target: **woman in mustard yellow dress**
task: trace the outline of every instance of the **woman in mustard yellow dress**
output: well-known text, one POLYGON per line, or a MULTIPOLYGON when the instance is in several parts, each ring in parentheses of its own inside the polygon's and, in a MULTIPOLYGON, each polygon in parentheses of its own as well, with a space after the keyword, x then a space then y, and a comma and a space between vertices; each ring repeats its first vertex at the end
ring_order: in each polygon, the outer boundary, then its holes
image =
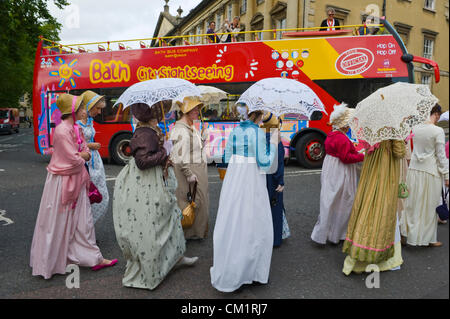
POLYGON ((344 263, 343 271, 347 276, 353 271, 358 273, 365 271, 366 266, 370 264, 376 264, 380 271, 396 268, 402 264, 400 241, 396 239, 398 194, 400 171, 400 161, 405 155, 405 143, 401 140, 385 140, 373 147, 373 151, 369 150, 364 160, 359 183, 347 230, 347 234, 342 251, 348 255, 344 263))

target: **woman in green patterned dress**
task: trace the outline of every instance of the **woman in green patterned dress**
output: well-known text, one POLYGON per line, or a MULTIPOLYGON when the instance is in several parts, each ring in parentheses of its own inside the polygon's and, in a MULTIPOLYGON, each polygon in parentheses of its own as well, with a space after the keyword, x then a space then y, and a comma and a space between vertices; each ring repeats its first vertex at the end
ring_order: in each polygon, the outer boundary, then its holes
POLYGON ((130 143, 133 157, 118 175, 115 184, 113 203, 113 216, 116 235, 119 245, 127 261, 126 269, 122 282, 124 286, 130 287, 152 289, 156 288, 174 266, 193 265, 198 257, 188 258, 183 256, 186 248, 181 222, 182 215, 177 203, 175 192, 177 185, 176 179, 166 150, 163 146, 164 138, 161 130, 157 124, 162 118, 162 112, 158 105, 150 107, 144 104, 133 104, 130 111, 139 122, 130 143))

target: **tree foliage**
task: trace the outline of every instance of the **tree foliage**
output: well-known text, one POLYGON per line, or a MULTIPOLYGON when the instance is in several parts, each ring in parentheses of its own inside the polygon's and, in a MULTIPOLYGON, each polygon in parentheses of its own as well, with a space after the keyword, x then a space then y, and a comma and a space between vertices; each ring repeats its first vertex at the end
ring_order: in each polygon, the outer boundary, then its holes
MULTIPOLYGON (((61 26, 54 17, 52 17, 47 7, 48 0, 0 0, 0 107, 17 107, 19 99, 24 93, 29 93, 31 97, 35 54, 40 35, 55 41, 59 41, 59 33, 61 26)), ((61 9, 70 4, 65 0, 53 0, 54 4, 61 9)))

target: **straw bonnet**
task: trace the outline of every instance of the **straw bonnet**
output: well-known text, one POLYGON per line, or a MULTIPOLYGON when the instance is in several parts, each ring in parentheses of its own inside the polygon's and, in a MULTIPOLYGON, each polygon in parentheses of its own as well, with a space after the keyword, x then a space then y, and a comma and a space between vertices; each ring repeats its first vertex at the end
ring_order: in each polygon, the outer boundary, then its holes
POLYGON ((203 109, 204 105, 197 97, 185 97, 182 103, 178 101, 176 102, 180 109, 183 114, 185 114, 189 112, 196 107, 199 106, 203 109))
POLYGON ((86 108, 89 112, 101 98, 102 99, 104 96, 98 94, 92 91, 89 90, 84 92, 81 95, 83 99, 83 103, 86 107, 86 108))
POLYGON ((237 103, 232 106, 234 114, 235 113, 238 113, 243 119, 247 120, 248 118, 248 107, 243 103, 237 103))
POLYGON ((76 112, 79 108, 82 103, 83 98, 81 97, 83 96, 77 96, 65 93, 59 96, 56 101, 56 104, 62 115, 69 114, 73 113, 72 112, 72 107, 73 99, 76 98, 76 101, 74 107, 74 112, 76 112))
POLYGON ((352 118, 354 111, 354 109, 348 108, 346 103, 342 103, 334 106, 334 109, 330 116, 329 124, 331 124, 335 129, 339 129, 344 127, 349 126, 351 118, 352 118))
POLYGON ((280 124, 280 121, 278 117, 269 112, 263 116, 261 127, 262 128, 266 128, 264 129, 268 130, 272 128, 279 128, 280 124))

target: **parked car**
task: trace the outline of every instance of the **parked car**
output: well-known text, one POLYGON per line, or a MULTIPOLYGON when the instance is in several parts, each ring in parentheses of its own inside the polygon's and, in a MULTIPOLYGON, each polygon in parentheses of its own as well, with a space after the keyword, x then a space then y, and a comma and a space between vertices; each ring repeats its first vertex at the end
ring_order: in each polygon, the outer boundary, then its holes
POLYGON ((19 110, 14 108, 0 108, 0 132, 7 132, 10 134, 12 134, 14 130, 17 134, 19 131, 20 119, 19 114, 19 110))

